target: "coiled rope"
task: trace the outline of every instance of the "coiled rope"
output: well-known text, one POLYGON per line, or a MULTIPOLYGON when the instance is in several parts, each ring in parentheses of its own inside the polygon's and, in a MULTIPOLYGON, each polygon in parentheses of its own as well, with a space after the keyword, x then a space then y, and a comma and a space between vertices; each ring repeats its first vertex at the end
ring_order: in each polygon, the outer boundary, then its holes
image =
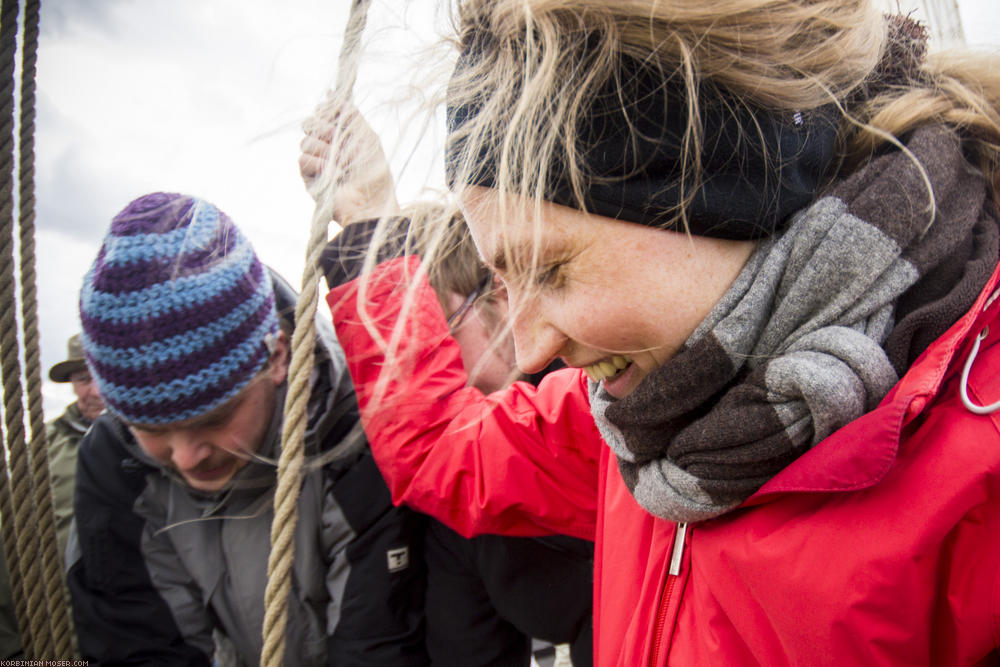
MULTIPOLYGON (((291 584, 291 568, 294 558, 294 539, 304 454, 304 442, 309 394, 309 378, 314 362, 315 317, 317 308, 318 283, 321 277, 320 258, 327 240, 328 222, 332 218, 333 197, 326 197, 318 201, 310 228, 301 291, 295 310, 295 326, 292 338, 290 367, 283 428, 281 453, 278 461, 277 482, 271 531, 271 548, 268 564, 268 581, 265 593, 265 610, 261 666, 274 667, 282 664, 285 652, 288 600, 291 584)), ((338 61, 338 77, 333 93, 333 99, 347 100, 351 97, 360 59, 360 41, 366 21, 370 0, 353 0, 338 61)))
POLYGON ((19 28, 18 23, 19 1, 3 0, 0 4, 0 81, 4 87, 0 104, 3 127, 0 152, 3 172, 0 182, 0 223, 4 228, 0 241, 0 303, 7 304, 0 312, 0 372, 2 376, 6 456, 9 464, 0 475, 0 515, 3 519, 3 541, 25 654, 33 659, 73 658, 72 634, 57 544, 48 470, 47 446, 41 396, 34 249, 34 157, 35 73, 40 5, 39 0, 27 0, 20 33, 22 45, 19 132, 17 145, 14 140, 15 84, 15 56, 19 28), (17 323, 14 234, 18 235, 21 290, 21 330, 17 323), (30 445, 25 442, 21 356, 23 352, 29 411, 30 445), (17 163, 18 219, 14 220, 14 167, 17 163))

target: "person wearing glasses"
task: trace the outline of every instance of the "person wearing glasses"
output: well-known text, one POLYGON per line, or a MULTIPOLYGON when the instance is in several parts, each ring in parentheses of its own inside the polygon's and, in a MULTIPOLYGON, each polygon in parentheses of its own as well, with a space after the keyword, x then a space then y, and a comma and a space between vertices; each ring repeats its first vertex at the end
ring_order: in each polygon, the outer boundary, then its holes
MULTIPOLYGON (((534 655, 546 656, 556 643, 559 656, 568 653, 574 667, 592 666, 592 598, 593 542, 568 536, 512 537, 495 535, 463 536, 429 516, 424 545, 428 584, 425 603, 427 648, 433 665, 467 665, 479 667, 528 667, 534 655)), ((322 262, 327 273, 355 273, 369 247, 380 217, 392 217, 392 247, 407 246, 418 255, 427 252, 432 230, 440 220, 447 220, 447 232, 435 241, 437 261, 427 267, 429 281, 436 293, 451 334, 460 347, 462 364, 469 377, 468 385, 488 395, 520 380, 536 383, 558 364, 529 376, 516 369, 513 341, 509 331, 506 294, 480 259, 461 213, 440 203, 422 202, 400 209, 391 190, 392 179, 377 175, 388 171, 378 139, 361 115, 352 110, 340 117, 335 110, 320 109, 306 124, 299 167, 309 193, 321 192, 325 173, 348 173, 348 160, 375 167, 367 178, 355 176, 339 185, 335 200, 350 201, 372 213, 372 220, 348 224, 325 250, 322 262), (338 151, 336 164, 328 164, 329 150, 339 120, 351 129, 352 149, 338 151), (361 192, 358 182, 382 184, 361 192)))

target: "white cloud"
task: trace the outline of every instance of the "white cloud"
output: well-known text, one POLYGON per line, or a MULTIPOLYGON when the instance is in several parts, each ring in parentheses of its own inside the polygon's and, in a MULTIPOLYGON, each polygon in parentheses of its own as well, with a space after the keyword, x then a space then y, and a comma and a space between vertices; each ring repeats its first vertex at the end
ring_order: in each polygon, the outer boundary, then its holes
MULTIPOLYGON (((45 370, 65 355, 65 340, 79 327, 76 303, 82 277, 94 257, 112 216, 136 196, 155 190, 181 191, 205 197, 227 212, 245 230, 263 258, 296 283, 300 282, 306 232, 313 207, 298 178, 297 165, 300 120, 312 109, 331 80, 348 4, 309 0, 281 3, 268 2, 147 0, 141 3, 74 2, 44 3, 37 80, 39 89, 37 131, 38 263, 42 360, 45 370)), ((55 387, 46 387, 46 415, 55 416, 69 396, 55 387)))

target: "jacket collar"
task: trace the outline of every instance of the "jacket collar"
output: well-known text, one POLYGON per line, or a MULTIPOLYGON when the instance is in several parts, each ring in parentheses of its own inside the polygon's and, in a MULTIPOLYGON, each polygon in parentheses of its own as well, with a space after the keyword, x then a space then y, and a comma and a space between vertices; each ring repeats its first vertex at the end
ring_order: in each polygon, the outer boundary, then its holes
POLYGON ((900 444, 903 427, 923 412, 940 392, 945 380, 960 372, 975 339, 987 324, 994 323, 995 336, 1000 335, 1000 272, 999 264, 968 312, 957 321, 921 355, 875 410, 846 425, 805 453, 764 485, 741 506, 745 507, 761 504, 774 495, 795 492, 832 492, 864 489, 878 483, 889 471, 896 459, 900 444))
POLYGON ((84 434, 90 428, 92 421, 85 418, 79 409, 78 402, 73 402, 67 406, 63 414, 56 420, 68 429, 80 434, 84 434))

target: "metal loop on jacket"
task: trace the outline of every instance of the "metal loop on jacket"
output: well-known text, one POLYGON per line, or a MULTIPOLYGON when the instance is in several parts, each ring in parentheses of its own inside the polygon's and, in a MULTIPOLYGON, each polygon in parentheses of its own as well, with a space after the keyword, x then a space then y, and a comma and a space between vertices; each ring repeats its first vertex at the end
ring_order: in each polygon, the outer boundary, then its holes
POLYGON ((963 403, 969 411, 975 414, 984 415, 991 414, 1000 409, 1000 400, 990 405, 982 406, 973 403, 969 397, 967 389, 968 377, 973 363, 978 353, 981 342, 989 335, 989 326, 986 326, 975 338, 972 349, 966 362, 963 369, 960 385, 960 396, 963 403))

